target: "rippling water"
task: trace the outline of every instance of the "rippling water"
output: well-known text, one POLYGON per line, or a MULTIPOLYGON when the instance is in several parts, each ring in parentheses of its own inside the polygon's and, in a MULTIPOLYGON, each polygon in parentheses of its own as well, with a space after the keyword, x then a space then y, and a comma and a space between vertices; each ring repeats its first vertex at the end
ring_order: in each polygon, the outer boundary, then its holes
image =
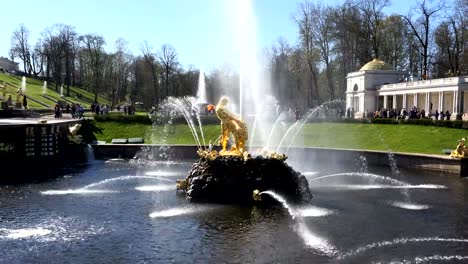
POLYGON ((174 181, 184 176, 192 164, 185 162, 152 162, 119 160, 107 162, 98 162, 85 168, 75 169, 60 178, 47 182, 16 186, 0 186, 0 263, 7 263, 374 263, 403 263, 462 262, 468 260, 468 205, 468 181, 460 179, 455 175, 436 174, 420 171, 402 171, 395 179, 387 169, 369 168, 369 172, 362 173, 344 169, 341 171, 311 167, 304 170, 314 197, 312 204, 298 207, 288 203, 289 211, 282 207, 242 206, 187 203, 182 192, 176 193, 174 181))

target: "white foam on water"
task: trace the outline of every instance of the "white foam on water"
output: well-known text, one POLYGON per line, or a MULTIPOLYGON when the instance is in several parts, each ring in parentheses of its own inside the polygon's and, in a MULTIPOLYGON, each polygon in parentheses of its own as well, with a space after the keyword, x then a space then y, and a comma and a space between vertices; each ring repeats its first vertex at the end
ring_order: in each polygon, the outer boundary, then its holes
POLYGON ((186 173, 179 172, 169 171, 149 171, 145 173, 145 175, 150 176, 162 176, 171 177, 182 176, 186 173))
POLYGON ((456 255, 445 256, 437 255, 431 255, 433 256, 417 257, 416 257, 412 260, 393 261, 389 263, 396 264, 417 263, 415 264, 423 263, 432 263, 435 261, 439 262, 444 261, 452 261, 456 260, 457 261, 468 260, 468 256, 456 255))
POLYGON ((97 190, 77 189, 70 189, 68 190, 50 190, 39 192, 43 195, 58 195, 77 194, 91 194, 110 193, 115 193, 118 191, 106 190, 97 190))
POLYGON ((347 253, 341 255, 338 259, 342 259, 360 254, 369 250, 397 245, 404 245, 408 243, 432 242, 458 243, 468 243, 468 239, 456 238, 452 238, 430 237, 419 237, 415 238, 398 238, 393 240, 376 242, 362 246, 354 250, 347 253))
POLYGON ((409 183, 397 180, 390 177, 388 177, 376 174, 369 173, 355 172, 349 172, 345 173, 342 173, 327 175, 322 176, 310 179, 309 181, 312 181, 324 179, 338 177, 363 177, 382 180, 396 185, 409 185, 409 183))
POLYGON ((330 245, 326 239, 320 237, 312 232, 310 230, 307 226, 303 221, 298 221, 296 227, 296 232, 303 240, 306 245, 307 246, 316 250, 322 253, 323 254, 330 256, 334 256, 337 252, 335 248, 331 245, 330 245))
POLYGON ((309 206, 309 207, 298 208, 294 210, 298 216, 305 217, 318 217, 325 216, 335 213, 331 210, 325 209, 326 208, 321 208, 313 206, 309 206))
POLYGON ((410 203, 395 201, 389 201, 388 203, 392 206, 404 209, 411 210, 423 210, 428 209, 432 206, 428 205, 420 204, 410 203))
POLYGON ((200 209, 188 207, 184 207, 182 208, 173 208, 154 212, 149 215, 150 218, 164 218, 177 216, 190 214, 201 211, 200 209))
POLYGON ((301 213, 312 215, 313 214, 318 214, 322 213, 321 208, 313 207, 306 208, 301 211, 301 209, 297 210, 294 209, 289 205, 284 197, 271 191, 264 191, 259 194, 268 194, 281 203, 283 207, 287 210, 293 220, 296 219, 296 215, 298 217, 295 228, 296 233, 301 237, 304 242, 306 246, 314 249, 326 255, 331 256, 335 255, 337 251, 333 246, 328 243, 328 241, 313 233, 307 226, 304 222, 301 213))
POLYGON ((105 163, 119 163, 119 162, 123 163, 127 161, 127 160, 120 158, 112 158, 114 159, 109 159, 104 162, 105 163))
POLYGON ((0 235, 1 238, 14 239, 20 239, 25 238, 36 237, 45 236, 51 233, 52 231, 48 229, 42 228, 38 227, 40 228, 35 228, 15 229, 0 229, 0 233, 5 233, 5 235, 0 235))
POLYGON ((263 194, 267 194, 271 196, 282 204, 285 209, 287 209, 287 210, 289 214, 294 220, 296 216, 295 213, 295 212, 292 208, 287 202, 285 198, 280 195, 275 193, 271 191, 264 191, 259 194, 259 195, 263 194))
POLYGON ((176 188, 177 187, 173 184, 174 185, 165 184, 161 184, 163 185, 149 185, 136 187, 135 189, 141 191, 166 191, 175 190, 176 188))
POLYGON ((302 175, 307 176, 314 176, 318 174, 320 172, 312 171, 305 171, 307 172, 302 172, 302 175))
POLYGON ((445 189, 448 187, 441 185, 426 184, 418 185, 396 185, 398 186, 392 185, 367 185, 352 184, 348 185, 320 185, 320 188, 331 188, 339 190, 362 190, 383 189, 445 189))
POLYGON ((133 176, 122 176, 114 178, 107 179, 99 182, 87 185, 79 189, 87 189, 112 182, 119 181, 131 180, 136 179, 147 179, 160 180, 164 180, 174 182, 173 180, 168 179, 159 177, 151 176, 135 176, 131 175, 133 176))

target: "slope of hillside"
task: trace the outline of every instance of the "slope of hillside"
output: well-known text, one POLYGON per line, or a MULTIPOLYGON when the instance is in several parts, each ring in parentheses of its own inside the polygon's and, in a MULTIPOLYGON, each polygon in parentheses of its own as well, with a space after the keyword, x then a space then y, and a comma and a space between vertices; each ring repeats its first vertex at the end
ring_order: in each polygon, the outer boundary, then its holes
MULTIPOLYGON (((26 90, 24 93, 29 98, 34 100, 28 100, 28 107, 31 108, 38 109, 53 108, 53 107, 57 101, 63 101, 71 103, 77 103, 82 105, 86 108, 89 108, 91 103, 94 102, 94 94, 92 93, 76 87, 70 87, 70 96, 66 96, 66 89, 64 86, 63 91, 64 95, 62 98, 59 91, 55 91, 55 85, 48 83, 46 93, 47 94, 43 95, 43 81, 31 78, 26 78, 26 90)), ((16 99, 17 90, 21 87, 22 77, 10 75, 4 73, 0 73, 0 84, 4 83, 6 87, 6 97, 11 96, 14 102, 16 99)), ((99 103, 109 104, 109 101, 100 95, 98 97, 99 103)))

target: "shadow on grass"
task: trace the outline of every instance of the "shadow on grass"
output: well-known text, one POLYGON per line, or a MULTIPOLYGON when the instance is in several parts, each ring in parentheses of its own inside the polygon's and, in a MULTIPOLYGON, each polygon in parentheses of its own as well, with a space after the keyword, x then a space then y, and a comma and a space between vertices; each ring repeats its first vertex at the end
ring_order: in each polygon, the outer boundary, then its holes
POLYGON ((78 134, 83 136, 83 142, 90 143, 94 141, 97 140, 95 134, 101 134, 103 133, 103 129, 99 128, 94 120, 87 119, 83 119, 81 128, 79 129, 78 134))

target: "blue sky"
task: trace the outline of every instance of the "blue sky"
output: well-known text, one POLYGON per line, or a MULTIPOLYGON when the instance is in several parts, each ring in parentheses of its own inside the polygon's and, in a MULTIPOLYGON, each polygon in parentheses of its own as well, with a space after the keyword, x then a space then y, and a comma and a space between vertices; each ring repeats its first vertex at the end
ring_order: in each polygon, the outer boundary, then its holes
MULTIPOLYGON (((44 28, 59 23, 74 26, 79 34, 97 33, 103 36, 107 42, 106 51, 114 51, 114 41, 121 36, 128 41, 130 50, 136 55, 140 54, 139 46, 144 40, 156 49, 165 43, 171 44, 176 50, 180 61, 184 67, 191 64, 197 68, 211 69, 226 63, 236 64, 237 56, 233 50, 234 44, 232 24, 242 15, 230 7, 242 0, 77 0, 73 1, 65 0, 49 0, 45 1, 29 0, 24 0, 20 3, 15 1, 3 1, 2 8, 0 32, 3 41, 0 42, 0 56, 8 56, 12 32, 22 23, 30 30, 30 43, 33 47, 44 28)), ((257 34, 257 49, 270 47, 281 36, 293 44, 297 42, 297 29, 292 19, 298 5, 303 0, 251 0, 256 22, 257 34)), ((386 9, 387 14, 396 12, 406 14, 411 6, 415 6, 415 1, 393 0, 392 7, 386 9)), ((321 1, 332 5, 343 2, 341 0, 321 1)))

